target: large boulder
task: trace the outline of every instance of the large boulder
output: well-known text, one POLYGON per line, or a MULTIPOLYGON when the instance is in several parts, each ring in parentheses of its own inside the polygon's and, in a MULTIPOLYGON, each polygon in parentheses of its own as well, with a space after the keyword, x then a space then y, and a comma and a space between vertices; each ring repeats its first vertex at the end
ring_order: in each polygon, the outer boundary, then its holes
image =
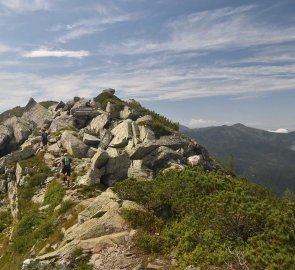
POLYGON ((128 145, 128 147, 126 147, 126 151, 127 151, 129 155, 132 160, 140 160, 151 152, 159 147, 159 145, 153 142, 145 142, 143 143, 137 144, 135 147, 128 145))
POLYGON ((143 161, 141 160, 133 160, 131 161, 131 165, 128 169, 128 176, 129 178, 142 179, 151 179, 154 175, 154 174, 153 170, 152 170, 147 167, 143 165, 143 161))
POLYGON ((176 150, 180 148, 187 147, 190 142, 188 142, 190 141, 179 136, 170 135, 168 136, 162 136, 158 141, 157 139, 157 144, 160 146, 165 146, 170 148, 174 150, 176 150))
POLYGON ((6 153, 7 151, 7 143, 9 142, 13 135, 13 133, 11 129, 4 125, 0 125, 0 156, 6 153))
POLYGON ((131 125, 132 121, 130 120, 126 120, 124 121, 111 130, 111 132, 114 137, 110 143, 110 146, 113 147, 121 148, 126 146, 128 143, 129 139, 133 138, 132 137, 132 127, 131 125))
POLYGON ((95 200, 83 211, 78 215, 78 223, 81 224, 90 219, 99 217, 106 213, 107 211, 114 210, 119 210, 120 205, 119 204, 119 199, 117 195, 109 188, 107 190, 95 198, 95 200))
POLYGON ((107 212, 100 217, 90 219, 81 224, 77 224, 70 228, 65 232, 64 239, 62 244, 74 240, 84 240, 97 237, 104 236, 102 235, 123 231, 126 223, 119 213, 114 209, 107 212))
POLYGON ((144 116, 143 116, 137 119, 136 122, 138 124, 148 123, 153 121, 153 119, 151 115, 146 115, 144 116))
POLYGON ((0 155, 3 155, 8 153, 16 149, 25 141, 26 141, 29 136, 32 132, 33 128, 33 125, 29 122, 21 118, 17 117, 13 117, 8 119, 2 124, 4 125, 0 125, 0 155))
POLYGON ((99 148, 96 153, 91 160, 92 163, 91 168, 98 168, 98 169, 104 166, 107 162, 109 158, 109 153, 99 148))
POLYGON ((30 122, 18 117, 14 117, 7 119, 3 124, 11 128, 13 132, 13 139, 10 143, 16 144, 18 146, 22 144, 29 136, 32 132, 33 128, 33 126, 30 122))
POLYGON ((13 152, 1 158, 0 159, 0 173, 4 173, 5 171, 5 166, 15 163, 21 160, 26 159, 30 157, 35 155, 36 151, 34 149, 30 148, 27 148, 20 151, 13 152))
POLYGON ((103 149, 106 149, 109 145, 113 137, 112 133, 108 130, 106 129, 102 129, 100 132, 100 142, 99 147, 103 149))
POLYGON ((98 145, 100 141, 100 139, 92 135, 85 133, 84 132, 83 138, 83 142, 88 145, 93 146, 98 146, 98 145))
POLYGON ((115 154, 108 152, 109 156, 110 156, 107 163, 105 167, 106 169, 105 175, 102 176, 101 181, 104 184, 108 186, 112 186, 113 184, 119 180, 122 180, 128 177, 128 168, 130 167, 131 161, 128 154, 125 152, 121 153, 120 154, 118 150, 117 154, 115 154))
POLYGON ((201 164, 202 164, 203 159, 202 156, 203 155, 193 155, 195 156, 191 156, 187 158, 187 161, 188 165, 195 166, 201 164))
POLYGON ((32 121, 36 126, 36 127, 40 128, 45 126, 47 127, 52 122, 53 118, 48 109, 47 109, 38 103, 32 98, 31 98, 25 108, 24 114, 23 114, 22 118, 28 121, 32 121))
POLYGON ((88 146, 85 144, 79 139, 73 133, 69 131, 64 131, 62 134, 61 139, 61 141, 60 139, 62 145, 67 151, 70 155, 74 156, 79 158, 86 157, 89 146, 88 146))
POLYGON ((124 106, 123 110, 120 111, 120 118, 123 119, 129 119, 136 120, 139 116, 139 115, 136 111, 132 109, 128 106, 124 106))
POLYGON ((115 94, 115 89, 109 88, 105 89, 101 92, 103 93, 106 93, 112 96, 115 94))
POLYGON ((3 193, 7 193, 8 189, 8 185, 6 184, 8 184, 6 180, 0 178, 0 194, 3 193))
POLYGON ((49 130, 50 133, 55 132, 57 132, 64 129, 70 129, 74 127, 74 120, 72 116, 68 115, 64 115, 54 119, 51 124, 49 130))
POLYGON ((143 164, 148 167, 154 169, 152 170, 158 171, 163 168, 167 167, 172 163, 183 163, 183 158, 181 154, 165 146, 160 146, 160 147, 151 152, 151 153, 143 158, 143 164))
POLYGON ((139 127, 139 131, 140 131, 139 137, 142 142, 151 142, 155 141, 155 136, 154 132, 151 128, 151 127, 144 125, 145 126, 140 125, 139 127))
POLYGON ((42 138, 41 136, 34 136, 34 134, 31 134, 27 140, 21 145, 21 149, 24 150, 24 149, 29 147, 34 149, 37 150, 40 146, 40 145, 42 138))
POLYGON ((76 183, 79 185, 85 185, 87 186, 100 183, 101 178, 104 173, 105 173, 105 169, 103 168, 99 169, 95 168, 91 169, 90 169, 86 174, 82 176, 78 176, 76 180, 76 183))
POLYGON ((106 125, 109 121, 110 119, 109 114, 105 113, 98 116, 93 119, 92 120, 89 125, 89 129, 92 133, 97 134, 101 133, 100 132, 106 125))

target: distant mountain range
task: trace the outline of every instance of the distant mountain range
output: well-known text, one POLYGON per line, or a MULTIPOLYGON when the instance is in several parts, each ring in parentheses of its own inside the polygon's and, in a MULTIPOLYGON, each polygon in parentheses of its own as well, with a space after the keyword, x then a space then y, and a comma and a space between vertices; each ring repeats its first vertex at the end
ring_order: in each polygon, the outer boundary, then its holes
POLYGON ((222 126, 193 129, 181 126, 181 131, 188 136, 193 138, 208 149, 211 155, 226 164, 229 159, 233 158, 234 164, 234 171, 237 175, 246 177, 261 185, 268 187, 274 192, 280 195, 287 189, 295 192, 295 132, 283 133, 274 133, 245 126, 241 124, 236 124, 231 126, 222 126))

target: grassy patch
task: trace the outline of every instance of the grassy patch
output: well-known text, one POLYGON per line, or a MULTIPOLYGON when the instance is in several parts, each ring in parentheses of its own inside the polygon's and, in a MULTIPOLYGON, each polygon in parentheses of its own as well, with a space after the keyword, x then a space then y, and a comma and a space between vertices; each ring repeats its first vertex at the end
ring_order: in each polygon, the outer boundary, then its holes
POLYGON ((65 190, 61 183, 54 181, 50 183, 45 194, 44 201, 44 205, 45 205, 49 204, 51 208, 53 208, 60 204, 65 194, 65 190))
POLYGON ((64 214, 74 206, 76 204, 72 201, 70 200, 66 200, 61 203, 61 207, 58 209, 58 213, 59 215, 64 214))

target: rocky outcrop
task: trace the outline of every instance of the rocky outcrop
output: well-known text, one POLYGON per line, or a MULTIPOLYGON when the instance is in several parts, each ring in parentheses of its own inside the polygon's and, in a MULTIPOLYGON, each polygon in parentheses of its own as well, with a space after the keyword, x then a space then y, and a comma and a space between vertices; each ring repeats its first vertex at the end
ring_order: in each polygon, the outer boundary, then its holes
POLYGON ((2 124, 4 125, 0 125, 0 156, 4 154, 8 153, 18 148, 29 136, 32 132, 33 128, 33 125, 29 122, 21 118, 15 117, 13 117, 8 119, 2 124))
POLYGON ((135 254, 132 254, 130 249, 132 241, 136 231, 130 228, 122 217, 121 212, 122 209, 133 209, 144 210, 140 205, 130 201, 121 201, 111 189, 108 189, 98 196, 88 204, 85 210, 78 215, 77 223, 64 232, 64 236, 62 241, 58 246, 55 251, 37 257, 33 259, 28 259, 24 261, 22 270, 45 269, 49 265, 53 266, 59 269, 62 265, 66 265, 73 251, 79 247, 86 253, 91 255, 90 263, 97 269, 105 270, 106 269, 116 269, 126 265, 127 269, 142 269, 138 266, 143 266, 143 258, 135 254), (112 258, 110 261, 110 255, 112 258))
MULTIPOLYGON (((146 211, 134 202, 120 200, 110 187, 105 192, 99 191, 92 186, 103 185, 109 187, 113 186, 116 182, 130 177, 142 180, 151 180, 161 170, 182 169, 186 166, 202 166, 208 170, 215 170, 216 166, 210 158, 207 150, 194 141, 187 139, 176 131, 166 128, 172 135, 159 137, 159 133, 151 115, 135 101, 124 102, 113 96, 115 92, 113 89, 106 89, 101 97, 103 106, 107 105, 105 109, 101 108, 99 104, 92 101, 90 106, 86 104, 87 100, 77 97, 66 103, 62 101, 51 106, 48 110, 31 99, 25 109, 24 117, 9 119, 0 126, 0 152, 8 145, 21 146, 22 151, 13 152, 0 159, 0 192, 9 194, 9 207, 16 222, 18 217, 18 186, 25 186, 31 173, 29 168, 23 167, 18 161, 29 157, 40 151, 40 156, 50 168, 54 176, 48 177, 42 187, 32 194, 32 201, 41 205, 36 209, 45 213, 50 205, 45 205, 44 198, 48 183, 54 180, 61 183, 59 172, 60 159, 64 151, 68 152, 73 161, 72 168, 76 186, 65 190, 64 202, 70 200, 78 204, 70 211, 60 215, 66 225, 61 230, 61 238, 53 244, 38 249, 39 242, 29 253, 35 258, 24 261, 23 269, 31 270, 36 269, 48 269, 49 265, 58 269, 64 269, 67 264, 72 252, 78 247, 82 248, 83 252, 91 257, 90 261, 97 269, 110 270, 122 268, 129 269, 144 269, 148 263, 143 264, 143 257, 132 253, 131 244, 135 231, 128 226, 122 216, 122 210, 131 209, 146 211), (41 141, 40 128, 48 125, 50 135, 47 150, 40 148, 41 141), (76 220, 72 214, 75 210, 78 216, 76 220), (46 253, 48 247, 54 252, 46 253), (83 201, 89 195, 93 197, 83 201), (88 185, 91 187, 80 187, 88 185)), ((167 265, 152 261, 148 265, 153 270, 167 265)), ((57 215, 65 204, 60 204, 53 210, 57 215)))
POLYGON ((3 153, 7 152, 6 145, 7 147, 7 144, 10 140, 13 135, 12 130, 8 128, 8 127, 4 125, 0 125, 0 155, 3 155, 3 153))
POLYGON ((23 114, 22 118, 28 121, 32 121, 36 126, 38 128, 44 127, 48 128, 53 119, 53 118, 48 109, 47 109, 38 103, 32 98, 31 98, 25 108, 24 114, 23 114))

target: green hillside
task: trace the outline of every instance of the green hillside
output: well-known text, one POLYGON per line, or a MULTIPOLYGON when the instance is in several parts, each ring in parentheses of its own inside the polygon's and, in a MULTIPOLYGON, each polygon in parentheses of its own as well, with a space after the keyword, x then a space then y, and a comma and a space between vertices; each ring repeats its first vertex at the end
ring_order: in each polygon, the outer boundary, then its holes
POLYGON ((234 170, 238 175, 246 177, 258 183, 271 189, 278 194, 282 194, 287 188, 295 192, 295 151, 290 149, 295 146, 295 132, 284 134, 279 134, 265 131, 248 127, 241 124, 237 124, 232 126, 224 126, 196 129, 184 129, 183 132, 190 137, 194 138, 208 149, 211 155, 217 157, 225 164, 229 159, 233 158, 234 162, 234 170))
POLYGON ((121 199, 127 199, 136 201, 144 205, 150 211, 130 210, 126 211, 125 217, 135 228, 139 229, 136 242, 138 247, 152 254, 160 254, 164 257, 174 256, 178 263, 173 269, 184 269, 190 265, 201 267, 200 269, 294 269, 295 261, 295 203, 287 200, 282 200, 273 195, 269 191, 241 178, 234 178, 221 173, 205 172, 200 166, 179 171, 169 171, 161 174, 153 181, 139 181, 131 179, 118 183, 115 187, 115 191, 119 193, 121 199))

